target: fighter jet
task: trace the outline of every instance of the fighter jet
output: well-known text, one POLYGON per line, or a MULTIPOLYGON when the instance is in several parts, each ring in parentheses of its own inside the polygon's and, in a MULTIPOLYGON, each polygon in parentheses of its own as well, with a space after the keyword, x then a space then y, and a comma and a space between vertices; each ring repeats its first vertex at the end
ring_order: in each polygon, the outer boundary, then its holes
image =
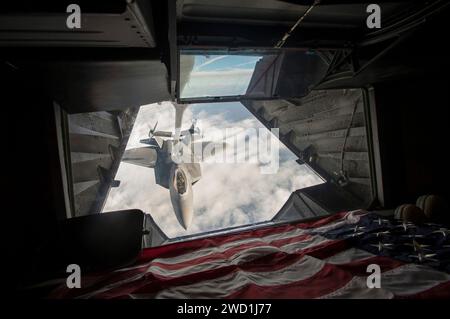
POLYGON ((136 165, 154 169, 156 183, 169 190, 171 201, 176 218, 182 227, 186 229, 191 225, 194 213, 193 202, 193 190, 192 186, 202 178, 199 153, 202 157, 205 146, 211 144, 210 148, 218 149, 220 145, 224 147, 227 145, 210 142, 197 141, 202 138, 200 130, 196 125, 196 119, 188 130, 181 130, 182 120, 183 114, 188 105, 173 103, 175 110, 175 132, 159 131, 156 130, 158 122, 150 129, 148 138, 139 141, 148 146, 126 150, 121 161, 136 165))

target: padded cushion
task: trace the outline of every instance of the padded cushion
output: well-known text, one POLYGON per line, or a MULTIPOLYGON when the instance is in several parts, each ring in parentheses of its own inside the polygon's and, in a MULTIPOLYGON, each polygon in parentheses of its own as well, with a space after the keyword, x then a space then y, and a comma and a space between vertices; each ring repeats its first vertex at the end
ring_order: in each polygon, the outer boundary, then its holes
POLYGON ((398 219, 402 220, 405 222, 411 222, 415 224, 419 224, 424 222, 426 219, 426 217, 422 210, 418 207, 414 205, 410 204, 404 204, 397 207, 397 208, 394 213, 395 218, 398 219))
POLYGON ((133 262, 141 252, 144 216, 144 213, 139 210, 125 210, 121 211, 89 215, 70 219, 64 221, 61 228, 61 234, 66 264, 77 264, 81 267, 82 271, 106 269, 126 265, 133 262))
POLYGON ((448 206, 446 202, 442 197, 435 195, 424 195, 417 198, 416 205, 421 208, 426 216, 431 219, 442 217, 448 210, 448 206))

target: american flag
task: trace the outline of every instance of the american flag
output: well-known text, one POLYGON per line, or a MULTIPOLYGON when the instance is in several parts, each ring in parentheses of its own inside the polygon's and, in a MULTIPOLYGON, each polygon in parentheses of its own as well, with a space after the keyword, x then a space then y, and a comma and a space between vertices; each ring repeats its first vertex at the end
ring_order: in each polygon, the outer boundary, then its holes
POLYGON ((171 244, 143 250, 138 260, 133 266, 99 274, 83 275, 80 289, 68 289, 64 284, 53 292, 50 298, 275 298, 450 298, 450 235, 448 229, 439 225, 427 224, 419 226, 400 222, 360 210, 329 216, 312 222, 301 222, 267 227, 171 244), (377 264, 381 269, 380 288, 369 288, 367 282, 367 266, 377 264))

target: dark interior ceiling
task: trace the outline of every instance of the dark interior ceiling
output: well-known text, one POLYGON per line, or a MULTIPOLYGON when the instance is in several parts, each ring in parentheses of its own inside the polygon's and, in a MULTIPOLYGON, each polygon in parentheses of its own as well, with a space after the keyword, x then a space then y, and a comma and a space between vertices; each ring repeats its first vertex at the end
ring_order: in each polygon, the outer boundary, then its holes
POLYGON ((18 46, 87 47, 156 47, 152 11, 150 2, 141 0, 128 2, 115 0, 109 1, 96 1, 76 1, 81 10, 81 29, 69 29, 66 25, 67 15, 66 11, 67 5, 75 1, 60 1, 55 5, 50 2, 41 2, 19 1, 14 4, 7 5, 0 11, 0 46, 11 46, 11 42, 18 46))
POLYGON ((131 106, 136 107, 145 104, 170 99, 169 63, 163 63, 168 61, 167 16, 167 6, 161 1, 152 1, 97 0, 93 1, 78 1, 81 11, 81 29, 67 29, 66 24, 67 15, 66 6, 74 1, 61 1, 55 5, 50 1, 39 2, 25 1, 10 3, 0 9, 0 46, 4 47, 0 54, 5 62, 23 75, 36 86, 41 86, 44 91, 70 113, 74 113, 101 110, 121 110, 131 106))
MULTIPOLYGON (((277 1, 273 0, 247 1, 232 0, 228 1, 218 0, 179 0, 177 4, 178 39, 180 44, 191 45, 258 46, 272 47, 283 35, 307 10, 313 1, 277 1)), ((368 4, 363 1, 322 1, 308 15, 301 25, 301 30, 292 35, 285 47, 312 46, 341 46, 346 45, 355 40, 367 31, 365 27, 367 15, 366 8, 368 4)), ((388 23, 392 20, 400 17, 417 7, 417 3, 404 1, 379 1, 383 15, 383 23, 388 23)))
POLYGON ((39 58, 30 60, 27 56, 27 52, 16 54, 8 62, 26 75, 27 78, 38 86, 42 86, 47 93, 70 113, 101 111, 120 110, 169 99, 171 98, 168 85, 168 73, 165 64, 161 62, 159 52, 153 49, 115 49, 97 48, 93 50, 89 48, 61 48, 57 50, 45 48, 36 48, 32 50, 39 58))
MULTIPOLYGON (((103 110, 117 110, 174 98, 177 78, 177 61, 178 47, 224 47, 230 49, 241 47, 256 47, 271 48, 308 8, 312 1, 238 0, 133 0, 104 0, 78 1, 82 14, 82 28, 70 30, 66 26, 66 6, 74 1, 64 0, 55 5, 52 1, 38 2, 26 0, 6 4, 0 8, 0 46, 4 47, 0 53, 3 61, 20 72, 36 85, 40 86, 70 113, 103 110)), ((287 48, 352 48, 360 41, 372 33, 365 25, 367 3, 363 1, 324 0, 312 10, 283 46, 287 48)), ((445 2, 438 1, 379 1, 383 17, 383 26, 388 26, 427 5, 445 2)))

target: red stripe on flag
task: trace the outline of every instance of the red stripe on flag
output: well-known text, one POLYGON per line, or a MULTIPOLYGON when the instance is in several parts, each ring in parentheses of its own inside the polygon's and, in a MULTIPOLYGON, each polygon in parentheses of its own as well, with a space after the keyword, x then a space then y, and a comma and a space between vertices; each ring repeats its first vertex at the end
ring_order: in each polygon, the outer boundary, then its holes
POLYGON ((292 225, 283 225, 283 226, 264 228, 255 230, 251 230, 234 234, 226 234, 200 239, 196 239, 188 241, 169 244, 157 247, 147 248, 142 251, 139 261, 148 261, 155 258, 173 257, 200 249, 214 247, 239 240, 262 237, 269 235, 273 235, 290 231, 296 229, 296 227, 292 225))
POLYGON ((227 296, 227 298, 262 299, 299 299, 318 298, 334 292, 339 289, 345 286, 353 277, 359 275, 353 271, 359 272, 365 276, 368 274, 365 271, 368 264, 372 263, 380 265, 382 272, 393 269, 402 265, 403 263, 393 259, 385 257, 376 257, 378 256, 364 260, 351 262, 344 264, 336 265, 328 264, 318 273, 306 279, 284 285, 260 286, 253 284, 248 285, 241 289, 227 296), (362 271, 364 268, 364 274, 362 271))
MULTIPOLYGON (((82 277, 82 288, 75 291, 62 286, 54 290, 50 297, 53 298, 71 298, 76 296, 85 294, 111 284, 139 275, 146 271, 151 264, 142 260, 139 263, 145 262, 142 266, 129 270, 118 272, 110 272, 90 275, 82 277)), ((161 263, 153 263, 154 265, 168 269, 177 269, 213 260, 225 256, 229 257, 239 251, 254 247, 266 245, 272 245, 278 247, 291 243, 297 242, 308 239, 311 235, 302 234, 298 236, 290 238, 277 239, 269 243, 260 242, 256 242, 240 245, 223 252, 209 255, 190 260, 186 262, 177 263, 172 265, 161 263)), ((266 229, 260 231, 256 231, 261 237, 269 235, 281 234, 285 232, 295 230, 295 227, 287 225, 278 228, 284 231, 274 232, 270 232, 266 229)), ((178 243, 181 246, 170 245, 186 255, 183 243, 178 243)), ((209 242, 211 247, 216 247, 211 240, 205 239, 200 242, 209 242)), ((234 236, 236 240, 245 238, 234 236)), ((231 242, 235 240, 229 240, 222 242, 225 243, 231 242)), ((157 250, 166 246, 156 247, 157 250)), ((182 255, 176 252, 175 256, 182 255)), ((193 244, 193 242, 187 242, 187 244, 193 244)), ((152 253, 156 250, 151 248, 152 253)), ((200 245, 202 249, 207 248, 200 245)), ((247 238, 253 238, 251 235, 247 238)), ((141 259, 147 259, 146 257, 141 259)))
POLYGON ((350 273, 346 272, 331 264, 328 264, 323 267, 321 271, 307 279, 284 285, 268 286, 259 286, 255 284, 250 284, 226 297, 232 299, 238 298, 249 299, 277 299, 310 298, 316 298, 334 291, 342 287, 354 277, 350 273))
POLYGON ((161 262, 154 262, 150 264, 156 266, 166 269, 171 270, 175 270, 197 265, 205 263, 214 261, 220 259, 227 259, 235 255, 240 252, 253 248, 268 246, 273 246, 278 248, 290 243, 302 242, 306 240, 312 236, 305 234, 303 234, 298 236, 290 238, 276 240, 269 243, 261 242, 252 242, 244 244, 234 247, 232 247, 222 252, 214 253, 189 260, 172 264, 161 262))
POLYGON ((195 239, 188 241, 169 244, 163 246, 144 249, 141 254, 140 261, 148 261, 155 258, 169 257, 173 257, 200 249, 214 247, 235 241, 252 238, 263 237, 269 235, 279 234, 300 228, 305 229, 309 229, 323 226, 327 224, 341 219, 346 216, 347 212, 342 212, 320 219, 320 220, 307 223, 301 222, 278 226, 269 226, 257 229, 253 229, 231 234, 223 234, 201 239, 195 239))
POLYGON ((196 273, 174 278, 162 278, 153 274, 147 274, 145 279, 139 280, 136 282, 130 282, 94 296, 94 298, 116 298, 120 296, 133 293, 140 294, 155 294, 161 290, 176 286, 186 285, 207 280, 218 278, 240 270, 248 272, 262 272, 275 271, 286 267, 294 263, 306 255, 323 255, 328 257, 348 247, 343 241, 329 241, 311 248, 305 249, 299 252, 290 254, 282 252, 273 253, 239 265, 232 265, 196 273), (318 251, 327 251, 327 253, 318 251))
POLYGON ((321 227, 338 220, 343 218, 344 217, 349 213, 347 212, 340 212, 342 213, 337 213, 327 217, 320 219, 316 221, 305 223, 301 223, 297 224, 297 227, 300 228, 305 229, 309 229, 321 227))

